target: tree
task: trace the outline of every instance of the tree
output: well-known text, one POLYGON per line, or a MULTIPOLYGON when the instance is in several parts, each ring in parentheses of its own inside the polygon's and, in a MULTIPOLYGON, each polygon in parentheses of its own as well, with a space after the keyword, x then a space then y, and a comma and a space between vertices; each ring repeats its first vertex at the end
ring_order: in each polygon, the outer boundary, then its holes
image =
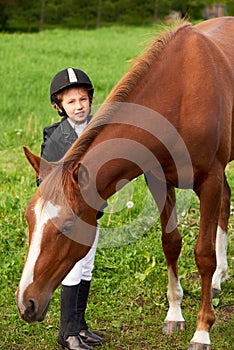
MULTIPOLYGON (((0 0, 1 11, 0 14, 0 30, 4 30, 41 31, 45 28, 63 27, 70 28, 98 28, 102 25, 116 24, 139 25, 150 24, 164 19, 172 10, 179 11, 183 15, 191 19, 202 19, 204 7, 216 2, 213 0, 121 0, 91 0, 87 1, 73 0, 0 0)), ((226 7, 229 15, 234 15, 234 4, 233 0, 220 0, 226 7)))
POLYGON ((102 0, 98 0, 97 10, 96 23, 96 28, 99 28, 101 23, 102 11, 102 0))
POLYGON ((46 0, 41 0, 41 5, 40 18, 39 27, 39 31, 42 31, 44 28, 45 12, 45 8, 46 0))

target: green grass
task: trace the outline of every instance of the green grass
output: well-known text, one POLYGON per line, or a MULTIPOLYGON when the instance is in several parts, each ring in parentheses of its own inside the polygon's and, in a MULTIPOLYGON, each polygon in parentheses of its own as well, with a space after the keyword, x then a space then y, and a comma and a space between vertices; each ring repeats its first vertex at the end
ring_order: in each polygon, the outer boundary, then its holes
MULTIPOLYGON (((99 105, 129 66, 128 60, 140 52, 146 39, 151 37, 155 28, 141 28, 115 27, 86 31, 78 30, 70 31, 56 30, 33 34, 0 34, 0 56, 1 60, 0 75, 1 110, 0 169, 0 246, 1 256, 0 273, 1 277, 0 300, 0 349, 17 350, 38 350, 55 349, 59 323, 59 289, 55 293, 45 322, 29 325, 20 319, 15 305, 14 294, 20 279, 27 246, 27 230, 24 214, 28 201, 36 189, 34 174, 24 156, 22 148, 24 144, 30 147, 35 153, 39 154, 43 127, 59 119, 49 102, 49 86, 51 78, 58 70, 68 66, 75 66, 87 71, 95 85, 95 104, 99 105)), ((167 273, 164 256, 161 247, 161 234, 157 210, 149 195, 142 176, 112 199, 111 204, 114 212, 105 214, 101 222, 103 228, 98 249, 87 312, 87 319, 91 329, 95 330, 105 338, 106 342, 102 349, 111 350, 186 349, 195 330, 200 298, 200 284, 193 256, 194 245, 197 236, 199 219, 198 202, 194 195, 185 198, 183 192, 179 194, 180 204, 180 226, 184 241, 180 262, 180 273, 182 286, 184 290, 183 312, 186 320, 186 329, 183 334, 167 337, 161 331, 167 308, 166 290, 167 286, 167 273), (133 208, 115 212, 116 207, 123 206, 130 200, 134 203, 133 208), (185 202, 187 211, 183 211, 185 202)), ((234 341, 233 326, 234 295, 233 284, 234 237, 233 233, 234 221, 231 215, 230 224, 228 259, 230 268, 228 282, 224 284, 222 294, 215 300, 217 320, 211 332, 212 350, 232 350, 234 341)), ((229 166, 228 171, 229 182, 234 190, 233 167, 229 166)))
POLYGON ((0 149, 13 148, 22 144, 22 140, 28 141, 30 146, 36 146, 38 151, 38 144, 41 139, 41 133, 42 127, 58 118, 52 110, 49 101, 49 86, 52 78, 57 72, 65 67, 79 67, 88 73, 95 86, 95 95, 94 104, 97 105, 101 103, 129 66, 128 60, 136 56, 142 50, 145 41, 152 37, 151 33, 156 28, 144 28, 114 27, 88 31, 78 30, 54 30, 33 34, 0 34, 0 44, 1 48, 0 55, 1 62, 0 73, 1 85, 0 89, 1 99, 1 116, 0 125, 3 132, 0 142, 0 149))

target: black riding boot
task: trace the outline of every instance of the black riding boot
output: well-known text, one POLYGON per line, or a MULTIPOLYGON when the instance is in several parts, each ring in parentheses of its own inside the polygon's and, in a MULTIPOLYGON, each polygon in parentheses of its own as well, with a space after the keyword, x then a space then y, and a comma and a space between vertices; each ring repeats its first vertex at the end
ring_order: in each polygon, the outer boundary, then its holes
POLYGON ((91 350, 92 348, 83 342, 79 335, 78 321, 77 314, 77 303, 79 291, 80 284, 73 286, 67 286, 61 285, 60 302, 60 327, 58 343, 61 348, 71 350, 91 350))
POLYGON ((101 345, 103 342, 102 338, 96 334, 88 330, 88 326, 85 319, 85 313, 87 305, 88 298, 90 287, 91 281, 81 280, 78 294, 77 307, 77 320, 78 324, 79 334, 82 339, 86 344, 95 346, 97 345, 101 345))
POLYGON ((80 284, 79 285, 79 290, 77 296, 77 319, 78 327, 79 331, 88 329, 88 326, 85 319, 85 313, 87 305, 88 298, 89 294, 91 281, 81 280, 80 284))

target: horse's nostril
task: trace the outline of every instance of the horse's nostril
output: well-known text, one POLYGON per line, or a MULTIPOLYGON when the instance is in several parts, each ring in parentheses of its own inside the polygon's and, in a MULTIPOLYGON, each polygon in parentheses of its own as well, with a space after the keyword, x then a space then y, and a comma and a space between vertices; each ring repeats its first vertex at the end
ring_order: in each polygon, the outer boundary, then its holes
POLYGON ((34 314, 35 310, 35 301, 31 299, 29 301, 28 312, 29 310, 30 314, 34 314))

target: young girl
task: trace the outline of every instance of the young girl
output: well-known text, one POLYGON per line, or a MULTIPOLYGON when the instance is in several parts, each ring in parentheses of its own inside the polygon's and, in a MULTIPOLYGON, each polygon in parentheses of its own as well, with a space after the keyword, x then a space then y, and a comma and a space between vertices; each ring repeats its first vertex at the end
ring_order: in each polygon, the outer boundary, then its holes
MULTIPOLYGON (((62 158, 71 145, 81 134, 91 118, 90 114, 92 101, 94 90, 92 83, 86 73, 78 69, 68 68, 57 73, 52 80, 50 90, 51 103, 62 117, 61 121, 45 128, 44 131, 44 141, 41 147, 41 156, 48 161, 57 161, 62 158)), ((98 238, 98 231, 97 229, 95 241, 88 254, 76 264, 62 282, 60 297, 60 327, 58 341, 59 348, 73 350, 88 349, 92 349, 91 345, 102 345, 102 338, 89 330, 85 318, 85 314, 92 275, 98 238)), ((40 178, 36 182, 40 185, 40 178)))

